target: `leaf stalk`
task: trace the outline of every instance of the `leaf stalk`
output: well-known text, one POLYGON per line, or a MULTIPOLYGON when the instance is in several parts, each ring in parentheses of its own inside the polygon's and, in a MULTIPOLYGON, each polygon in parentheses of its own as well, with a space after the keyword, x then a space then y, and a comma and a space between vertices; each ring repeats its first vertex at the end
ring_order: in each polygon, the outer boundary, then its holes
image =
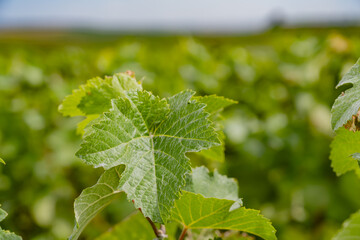
POLYGON ((187 232, 188 228, 184 227, 181 234, 179 238, 179 240, 184 240, 185 237, 187 232))

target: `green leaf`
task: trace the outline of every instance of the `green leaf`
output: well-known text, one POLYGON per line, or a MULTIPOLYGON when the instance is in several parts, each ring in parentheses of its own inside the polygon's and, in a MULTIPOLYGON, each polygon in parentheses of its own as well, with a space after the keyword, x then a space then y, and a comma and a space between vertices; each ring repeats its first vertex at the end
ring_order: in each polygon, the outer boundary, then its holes
MULTIPOLYGON (((107 232, 101 235, 100 237, 96 238, 96 240, 124 240, 122 239, 131 240, 137 240, 142 239, 146 240, 148 239, 150 240, 155 238, 155 235, 149 223, 140 212, 135 212, 137 213, 132 214, 125 219, 121 222, 117 224, 113 227, 107 232)), ((177 224, 171 223, 166 226, 166 232, 168 236, 167 240, 176 240, 175 235, 177 228, 177 224)))
POLYGON ((213 148, 203 150, 197 153, 198 154, 208 159, 213 161, 224 162, 225 158, 225 154, 224 153, 225 149, 224 144, 225 137, 223 133, 223 127, 222 123, 223 118, 221 113, 225 108, 238 102, 236 101, 219 96, 213 95, 207 96, 194 96, 193 98, 198 102, 206 104, 205 111, 211 114, 210 115, 211 120, 215 123, 215 128, 218 132, 219 138, 221 141, 221 145, 212 147, 213 148))
POLYGON ((330 152, 331 165, 336 174, 339 176, 349 171, 354 170, 360 178, 360 170, 358 154, 360 153, 360 131, 353 132, 348 130, 344 128, 341 128, 336 131, 336 135, 331 144, 331 154, 330 152))
POLYGON ((215 146, 209 149, 206 149, 196 153, 197 154, 204 157, 209 160, 218 162, 223 163, 225 160, 225 148, 224 144, 225 138, 223 131, 221 130, 222 131, 217 131, 221 144, 219 146, 215 146))
POLYGON ((238 103, 237 101, 226 98, 221 96, 213 95, 209 95, 205 96, 195 96, 192 98, 201 103, 207 104, 206 105, 205 110, 212 115, 215 115, 219 113, 225 108, 231 105, 238 103))
POLYGON ((344 222, 342 228, 336 235, 332 240, 351 240, 360 239, 360 211, 354 213, 349 219, 344 222))
POLYGON ((1 163, 5 165, 6 163, 5 162, 1 157, 0 159, 0 163, 1 163))
POLYGON ((352 119, 352 116, 357 114, 359 110, 360 106, 360 58, 354 66, 350 69, 348 73, 346 73, 342 79, 336 87, 337 88, 347 85, 352 85, 352 87, 348 89, 336 99, 331 111, 332 115, 331 121, 333 129, 336 130, 345 124, 352 119))
POLYGON ((185 175, 191 170, 189 160, 185 155, 186 152, 196 152, 219 144, 219 140, 210 120, 208 120, 208 114, 203 110, 206 105, 190 100, 195 92, 189 91, 184 91, 166 100, 154 96, 150 93, 145 91, 136 91, 128 93, 126 98, 117 99, 112 101, 112 107, 109 112, 102 115, 96 124, 92 125, 85 137, 77 156, 89 164, 107 169, 122 164, 127 165, 117 188, 126 192, 129 200, 134 200, 136 208, 141 208, 145 217, 149 217, 155 222, 165 223, 170 216, 172 206, 180 194, 180 190, 185 184, 185 175))
POLYGON ((4 220, 7 216, 8 215, 7 212, 6 212, 2 209, 0 207, 0 222, 4 220))
MULTIPOLYGON (((0 226, 0 240, 21 240, 23 239, 19 236, 7 230, 3 230, 0 226)), ((4 220, 7 216, 7 214, 4 210, 0 208, 0 222, 4 220)))
POLYGON ((79 122, 77 126, 76 133, 80 135, 84 135, 85 131, 85 128, 92 125, 93 124, 89 124, 92 123, 90 122, 95 123, 95 121, 99 116, 99 114, 95 114, 91 115, 87 115, 87 116, 83 121, 79 122))
POLYGON ((150 240, 155 238, 155 235, 150 225, 140 212, 132 214, 121 222, 113 227, 110 231, 103 234, 95 240, 113 240, 120 239, 118 240, 127 239, 129 240, 148 239, 150 240))
POLYGON ((14 233, 11 232, 7 230, 3 230, 0 226, 0 239, 3 240, 22 240, 22 238, 14 233))
POLYGON ((236 202, 232 200, 212 198, 206 198, 200 194, 191 193, 184 190, 181 198, 175 202, 175 207, 173 210, 173 219, 183 224, 185 228, 192 229, 208 228, 209 229, 221 229, 242 231, 256 235, 266 240, 276 240, 275 229, 274 229, 269 220, 260 215, 259 211, 242 207, 234 209, 233 206, 236 202))
POLYGON ((226 199, 236 201, 241 201, 238 197, 238 185, 235 179, 226 177, 228 176, 219 174, 216 169, 212 175, 206 167, 198 167, 193 170, 191 175, 187 179, 187 183, 183 190, 199 194, 201 194, 206 197, 213 197, 221 199, 226 199))
POLYGON ((231 230, 224 232, 223 235, 224 235, 223 240, 254 240, 254 237, 243 232, 242 233, 231 230))
POLYGON ((101 114, 111 108, 111 99, 125 96, 125 92, 131 90, 141 90, 142 88, 140 84, 138 84, 134 78, 125 73, 119 73, 110 77, 106 77, 103 79, 98 77, 88 80, 86 84, 80 85, 79 89, 73 90, 72 94, 66 97, 59 107, 59 110, 63 115, 72 117, 77 116, 85 116, 91 119, 86 119, 78 125, 78 133, 83 133, 83 130, 90 121, 96 118, 101 114))
POLYGON ((73 232, 69 239, 74 240, 78 238, 83 230, 87 225, 100 211, 114 200, 119 198, 121 191, 118 190, 117 187, 119 183, 121 175, 124 169, 124 166, 117 166, 105 171, 101 176, 98 181, 95 185, 84 190, 79 197, 75 200, 74 205, 76 224, 74 228, 73 232))

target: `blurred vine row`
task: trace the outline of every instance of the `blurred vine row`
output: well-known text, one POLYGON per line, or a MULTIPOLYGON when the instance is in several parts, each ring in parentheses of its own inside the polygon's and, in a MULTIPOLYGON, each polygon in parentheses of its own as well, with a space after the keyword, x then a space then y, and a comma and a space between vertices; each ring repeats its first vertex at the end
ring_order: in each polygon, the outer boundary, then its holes
MULTIPOLYGON (((56 109, 62 99, 81 83, 94 76, 102 76, 129 70, 136 72, 136 79, 142 79, 144 87, 164 97, 188 88, 196 90, 198 95, 215 94, 236 100, 240 103, 225 110, 226 164, 218 170, 238 179, 240 195, 247 207, 260 209, 265 216, 271 219, 278 232, 279 239, 330 239, 346 218, 360 207, 356 197, 360 190, 360 186, 354 174, 347 174, 337 179, 329 164, 329 145, 332 135, 330 124, 330 107, 338 93, 333 91, 338 79, 353 65, 360 54, 360 40, 357 29, 296 29, 290 30, 276 29, 259 35, 230 37, 142 36, 98 36, 93 40, 86 34, 46 40, 29 38, 25 40, 0 38, 0 155, 8 165, 0 165, 0 202, 9 215, 3 223, 4 229, 10 229, 27 239, 63 239, 70 235, 73 225, 73 199, 79 195, 80 191, 96 182, 101 171, 82 164, 73 154, 79 147, 80 139, 75 132, 77 119, 63 118, 56 109)), ((128 215, 134 207, 123 197, 97 217, 85 231, 86 239, 91 239, 128 215)), ((221 166, 216 161, 209 163, 198 157, 197 162, 213 169, 221 166)))

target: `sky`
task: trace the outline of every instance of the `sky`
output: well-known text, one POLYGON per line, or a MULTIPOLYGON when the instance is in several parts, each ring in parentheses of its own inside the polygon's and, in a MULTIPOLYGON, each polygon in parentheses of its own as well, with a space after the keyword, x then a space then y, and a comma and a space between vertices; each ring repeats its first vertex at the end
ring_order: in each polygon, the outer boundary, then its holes
POLYGON ((289 25, 302 23, 331 24, 347 21, 360 23, 360 0, 304 0, 300 1, 286 0, 166 0, 34 0, 0 0, 0 28, 54 27, 67 28, 83 28, 109 30, 163 30, 218 31, 242 31, 266 28, 273 20, 280 20, 289 25))

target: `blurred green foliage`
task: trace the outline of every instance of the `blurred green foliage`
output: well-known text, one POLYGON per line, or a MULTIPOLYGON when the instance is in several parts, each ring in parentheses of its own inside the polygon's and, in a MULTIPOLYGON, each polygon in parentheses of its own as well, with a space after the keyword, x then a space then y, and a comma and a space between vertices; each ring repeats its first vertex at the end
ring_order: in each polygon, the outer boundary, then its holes
MULTIPOLYGON (((199 95, 216 94, 236 100, 240 103, 225 110, 226 164, 222 167, 216 161, 206 165, 238 179, 240 196, 247 207, 261 210, 264 215, 272 220, 280 239, 330 239, 346 218, 360 207, 358 197, 360 190, 359 181, 353 173, 337 178, 330 167, 329 154, 329 144, 332 136, 330 124, 330 107, 341 89, 336 92, 334 87, 339 79, 355 62, 360 55, 359 29, 301 29, 287 30, 278 29, 258 35, 231 37, 144 36, 99 36, 88 34, 77 34, 57 39, 11 38, 0 38, 0 155, 8 165, 0 165, 0 202, 10 216, 3 222, 3 228, 12 230, 27 239, 64 239, 70 235, 74 221, 72 203, 82 190, 94 184, 101 173, 101 169, 95 169, 83 163, 73 155, 79 147, 80 137, 76 135, 76 125, 81 119, 63 118, 56 109, 63 98, 80 84, 93 77, 107 75, 128 70, 135 71, 137 79, 142 79, 144 88, 162 96, 168 96, 187 88, 195 89, 199 95)), ((84 233, 84 239, 92 239, 126 216, 134 210, 132 205, 123 198, 109 207, 91 223, 84 233)), ((206 163, 204 159, 196 158, 195 163, 206 163)))

